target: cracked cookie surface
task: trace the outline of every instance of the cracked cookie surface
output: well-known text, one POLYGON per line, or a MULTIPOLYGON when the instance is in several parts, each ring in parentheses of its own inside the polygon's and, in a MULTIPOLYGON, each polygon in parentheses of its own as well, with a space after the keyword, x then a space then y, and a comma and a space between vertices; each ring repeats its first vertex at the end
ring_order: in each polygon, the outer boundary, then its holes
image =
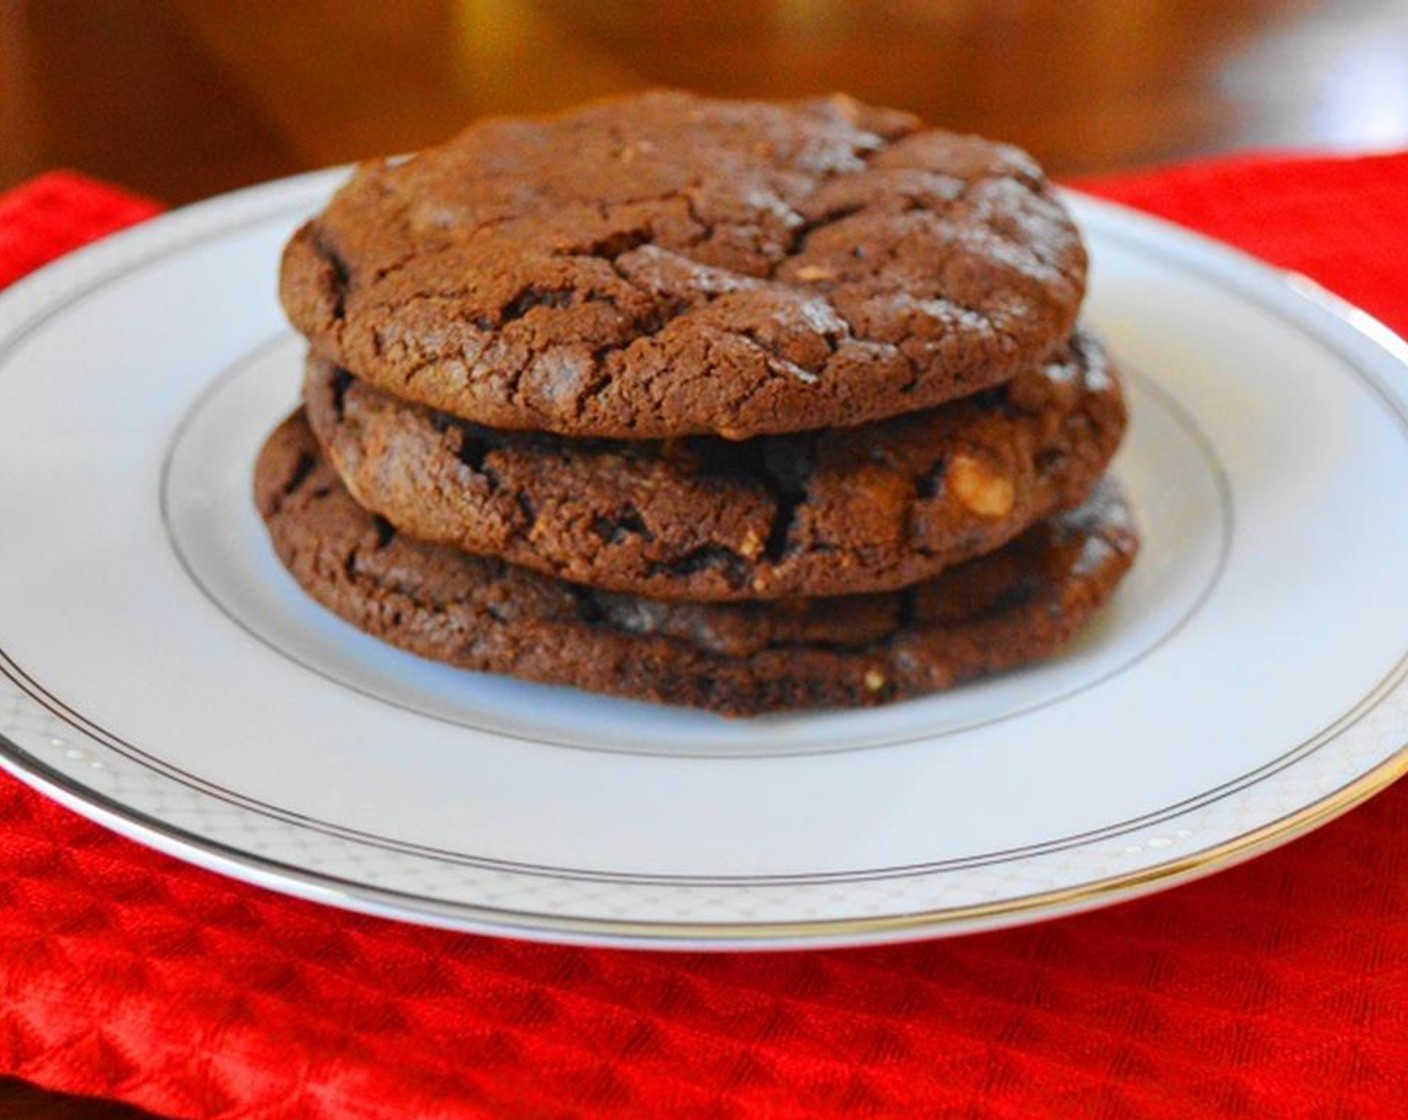
POLYGON ((1032 160, 1018 149, 920 126, 913 117, 840 98, 796 103, 729 102, 655 91, 593 104, 553 118, 488 119, 406 161, 364 164, 321 214, 299 230, 284 251, 280 292, 290 318, 319 355, 398 395, 492 427, 629 439, 715 434, 730 438, 851 425, 929 407, 1000 383, 1049 352, 1071 332, 1085 287, 1086 257, 1075 227, 1032 160))
POLYGON ((304 394, 308 419, 328 459, 358 502, 414 537, 502 558, 570 581, 664 599, 714 601, 887 590, 930 578, 949 565, 992 550, 1051 512, 1077 505, 1090 493, 1119 444, 1126 420, 1119 380, 1103 346, 1082 330, 1056 356, 997 388, 941 407, 852 428, 730 441, 708 436, 656 442, 590 440, 489 429, 399 400, 314 357, 309 362, 304 394))
POLYGON ((277 553, 297 581, 317 600, 355 626, 404 650, 464 667, 653 701, 701 707, 736 715, 795 708, 869 705, 939 691, 971 678, 1012 668, 1060 652, 1109 597, 1132 562, 1138 543, 1126 508, 1111 485, 1104 483, 1082 507, 1044 521, 1004 548, 897 593, 745 604, 667 603, 572 585, 499 561, 412 540, 354 502, 323 458, 303 417, 297 413, 271 434, 256 465, 255 497, 277 553))

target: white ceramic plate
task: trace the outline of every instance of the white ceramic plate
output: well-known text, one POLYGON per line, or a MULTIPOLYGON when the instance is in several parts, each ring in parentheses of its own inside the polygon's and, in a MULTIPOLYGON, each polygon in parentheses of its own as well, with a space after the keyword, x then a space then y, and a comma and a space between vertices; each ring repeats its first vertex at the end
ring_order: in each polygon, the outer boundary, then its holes
POLYGON ((1096 259, 1089 314, 1132 368, 1133 427, 1116 467, 1143 524, 1145 551, 1114 605, 1068 658, 946 695, 880 710, 733 721, 445 669, 379 645, 306 601, 273 557, 250 501, 250 468, 263 437, 295 401, 301 347, 283 324, 274 294, 277 253, 294 224, 321 204, 340 176, 323 173, 239 193, 164 218, 69 258, 0 298, 0 760, 19 777, 105 825, 178 856, 273 889, 382 915, 487 932, 586 942, 710 947, 855 943, 966 931, 1074 911, 1202 874, 1302 833, 1385 785, 1408 765, 1408 350, 1386 330, 1315 288, 1173 228, 1095 201, 1072 199, 1096 259))

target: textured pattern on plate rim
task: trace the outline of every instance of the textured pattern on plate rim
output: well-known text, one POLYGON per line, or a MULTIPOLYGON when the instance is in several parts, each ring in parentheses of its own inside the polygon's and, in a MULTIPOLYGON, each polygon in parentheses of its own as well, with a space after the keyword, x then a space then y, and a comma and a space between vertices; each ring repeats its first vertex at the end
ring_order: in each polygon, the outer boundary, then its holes
POLYGON ((506 871, 388 850, 351 838, 326 834, 225 801, 151 770, 81 728, 48 712, 9 680, 0 677, 0 733, 14 745, 5 762, 67 794, 68 804, 97 804, 109 824, 209 866, 255 874, 256 880, 317 900, 456 927, 534 936, 634 939, 718 938, 767 941, 782 938, 845 939, 961 930, 968 921, 1010 913, 1015 917, 1082 903, 1092 904, 1117 887, 1151 886, 1207 867, 1207 850, 1231 843, 1218 862, 1256 850, 1238 848, 1237 840, 1313 806, 1305 825, 1319 822, 1396 777, 1408 764, 1398 753, 1408 721, 1408 691, 1401 672, 1364 718, 1324 740, 1336 750, 1312 749, 1293 764, 1232 796, 1142 829, 1072 848, 985 867, 833 882, 623 882, 506 871), (126 805, 151 818, 134 820, 126 805))

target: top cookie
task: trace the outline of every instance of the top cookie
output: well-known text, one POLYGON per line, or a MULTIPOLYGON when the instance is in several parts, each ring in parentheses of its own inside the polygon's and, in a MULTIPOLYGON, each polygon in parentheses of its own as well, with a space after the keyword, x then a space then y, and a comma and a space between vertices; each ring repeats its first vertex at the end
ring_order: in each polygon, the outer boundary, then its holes
POLYGON ((921 128, 914 117, 841 99, 779 104, 707 100, 683 93, 655 92, 596 103, 547 119, 488 119, 407 161, 368 163, 286 247, 280 282, 284 306, 317 354, 398 395, 487 426, 628 439, 710 434, 736 438, 860 423, 931 406, 1001 383, 1070 335, 1084 290, 1086 256, 1072 221, 1026 153, 977 138, 921 128))

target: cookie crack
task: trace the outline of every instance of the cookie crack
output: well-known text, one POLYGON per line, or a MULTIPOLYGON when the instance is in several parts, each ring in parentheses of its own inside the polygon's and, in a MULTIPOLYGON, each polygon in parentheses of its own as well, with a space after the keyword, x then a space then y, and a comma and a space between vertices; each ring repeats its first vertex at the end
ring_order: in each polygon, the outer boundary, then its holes
POLYGON ((864 211, 866 207, 861 204, 850 204, 828 211, 814 218, 806 220, 794 230, 782 256, 774 262, 771 274, 774 278, 780 268, 802 254, 810 237, 819 230, 839 223, 864 211))
POLYGON ((739 553, 730 547, 716 543, 708 543, 688 550, 670 561, 652 561, 647 570, 650 576, 672 576, 685 577, 713 571, 718 573, 731 588, 740 589, 749 583, 750 563, 739 553))
POLYGON ((319 225, 314 225, 311 232, 310 241, 313 250, 329 269, 332 300, 330 315, 334 321, 339 322, 345 320, 347 295, 351 284, 351 275, 349 267, 345 259, 333 245, 326 231, 319 225))
POLYGON ((354 381, 353 375, 343 367, 339 366, 334 371, 331 386, 331 400, 334 413, 339 420, 346 420, 346 400, 348 392, 354 381))
MULTIPOLYGON (((654 231, 648 225, 632 229, 617 231, 592 241, 584 246, 568 250, 564 255, 595 258, 606 261, 614 265, 619 257, 633 250, 652 243, 655 239, 654 231)), ((603 218, 609 221, 609 213, 603 213, 603 218)))
POLYGON ((281 487, 281 491, 284 496, 292 496, 302 485, 306 481, 318 464, 317 457, 308 451, 301 451, 288 477, 281 487))
POLYGON ((643 518, 639 510, 633 506, 624 511, 609 516, 600 514, 594 515, 589 526, 590 531, 606 545, 618 545, 633 537, 652 543, 656 538, 643 518))
POLYGON ((542 307, 561 309, 572 306, 576 301, 575 293, 571 289, 557 288, 546 288, 531 283, 526 285, 508 301, 500 311, 499 322, 500 327, 523 318, 529 311, 542 307))
POLYGON ((378 514, 373 514, 373 521, 376 538, 376 550, 382 550, 389 546, 395 539, 398 531, 394 525, 384 517, 378 514))

